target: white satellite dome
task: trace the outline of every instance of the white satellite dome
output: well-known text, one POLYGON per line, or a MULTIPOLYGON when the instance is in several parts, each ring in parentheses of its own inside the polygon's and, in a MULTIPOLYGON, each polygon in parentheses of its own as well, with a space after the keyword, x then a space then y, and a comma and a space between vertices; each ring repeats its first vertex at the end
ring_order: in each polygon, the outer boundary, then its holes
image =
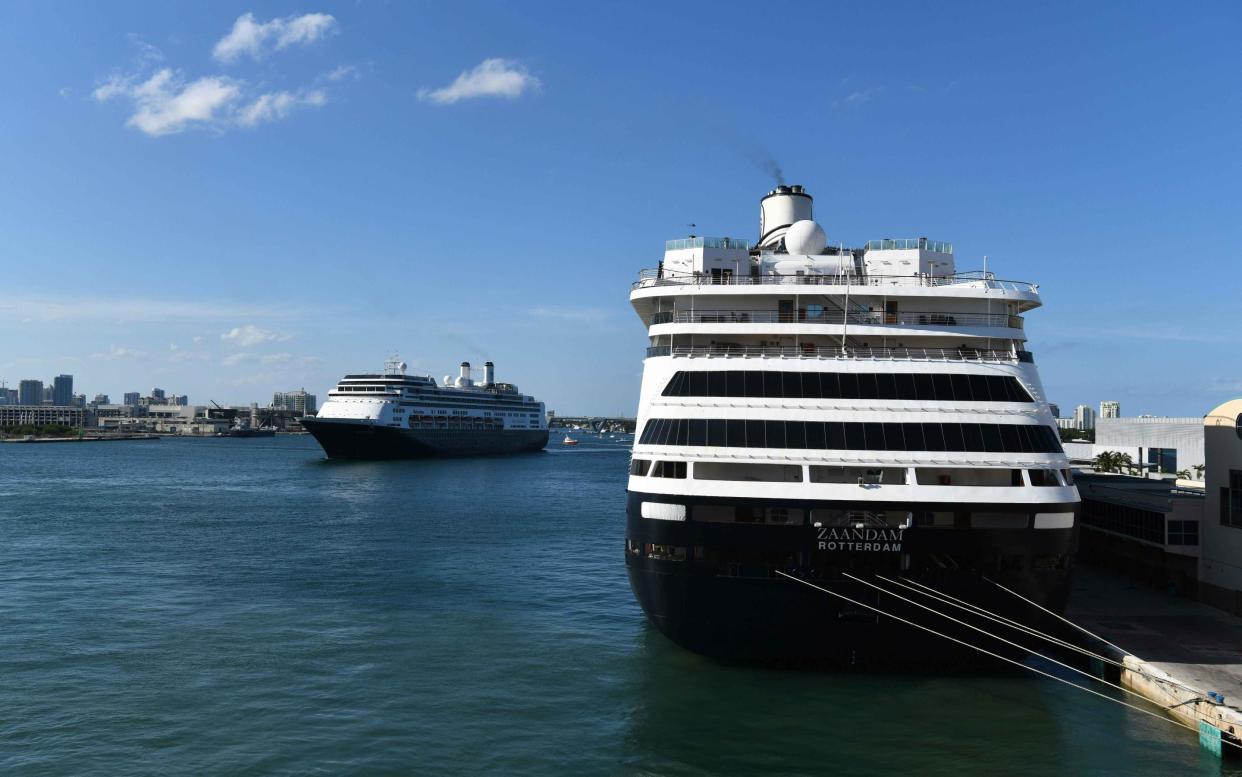
POLYGON ((821 253, 827 244, 827 237, 825 232, 819 224, 811 220, 801 220, 792 224, 785 233, 784 238, 787 252, 792 255, 817 255, 821 253))

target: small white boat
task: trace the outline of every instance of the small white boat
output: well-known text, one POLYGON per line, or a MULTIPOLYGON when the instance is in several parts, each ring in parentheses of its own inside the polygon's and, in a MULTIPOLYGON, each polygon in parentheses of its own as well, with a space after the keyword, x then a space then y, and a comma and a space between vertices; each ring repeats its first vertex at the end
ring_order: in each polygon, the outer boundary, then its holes
POLYGON ((577 445, 578 441, 567 435, 562 442, 565 445, 577 445))

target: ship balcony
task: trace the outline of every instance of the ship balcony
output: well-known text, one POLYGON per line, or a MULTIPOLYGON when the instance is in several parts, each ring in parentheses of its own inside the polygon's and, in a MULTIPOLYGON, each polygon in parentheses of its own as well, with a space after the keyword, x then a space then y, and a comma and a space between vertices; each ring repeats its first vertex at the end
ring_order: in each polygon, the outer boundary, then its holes
POLYGON ((791 359, 898 361, 1033 363, 1035 358, 1031 352, 1016 347, 1002 348, 985 348, 966 346, 930 346, 926 347, 854 345, 824 340, 801 342, 792 345, 764 343, 750 344, 714 342, 703 344, 657 343, 647 347, 647 358, 766 359, 770 358, 791 359))
POLYGON ((851 295, 946 299, 990 299, 1000 302, 1018 302, 1022 311, 1041 305, 1038 285, 1030 282, 998 279, 991 273, 966 272, 949 275, 901 275, 851 274, 829 275, 798 273, 679 273, 658 268, 642 270, 631 291, 631 300, 698 295, 754 295, 823 294, 838 296, 851 295))
POLYGON ((700 309, 692 310, 655 312, 648 317, 650 327, 671 324, 746 325, 755 324, 801 324, 805 325, 910 327, 925 328, 977 328, 1023 330, 1024 317, 1005 313, 931 311, 857 310, 828 309, 821 305, 809 305, 798 309, 780 310, 700 309))

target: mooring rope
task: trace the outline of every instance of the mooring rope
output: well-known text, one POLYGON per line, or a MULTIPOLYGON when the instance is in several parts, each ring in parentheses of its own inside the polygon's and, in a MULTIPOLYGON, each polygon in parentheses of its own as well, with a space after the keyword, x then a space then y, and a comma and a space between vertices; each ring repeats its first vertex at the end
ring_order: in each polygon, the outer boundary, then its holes
MULTIPOLYGON (((901 582, 886 578, 876 573, 875 577, 948 604, 1027 633, 1036 637, 1151 680, 1176 687, 1195 696, 1195 700, 1203 699, 1202 692, 1175 680, 1163 678, 1086 649, 1074 644, 1045 633, 1002 615, 991 612, 980 606, 939 591, 918 581, 908 578, 901 579, 919 588, 914 588, 901 582)), ((1168 707, 1180 706, 1186 702, 1168 707)))
POLYGON ((1127 655, 1131 655, 1131 653, 1115 644, 1052 611, 993 580, 984 575, 983 579, 1004 591, 1053 616, 1065 623, 1087 635, 1127 655))
MULTIPOLYGON (((1092 689, 1007 657, 928 627, 886 612, 876 607, 857 601, 835 591, 830 590, 779 570, 772 570, 777 574, 847 602, 950 641, 1018 667, 1144 714, 1197 733, 1197 727, 1183 723, 1164 714, 1155 712, 1119 699, 1113 698, 1092 689)), ((1242 750, 1242 744, 1235 743, 1222 737, 1220 741, 1242 750)))
POLYGON ((1070 671, 1135 697, 1148 701, 1142 694, 1119 685, 1095 676, 1088 672, 1031 649, 1026 646, 993 633, 948 614, 927 606, 849 573, 841 573, 845 577, 872 588, 882 593, 908 603, 991 638, 1031 654, 1070 671))

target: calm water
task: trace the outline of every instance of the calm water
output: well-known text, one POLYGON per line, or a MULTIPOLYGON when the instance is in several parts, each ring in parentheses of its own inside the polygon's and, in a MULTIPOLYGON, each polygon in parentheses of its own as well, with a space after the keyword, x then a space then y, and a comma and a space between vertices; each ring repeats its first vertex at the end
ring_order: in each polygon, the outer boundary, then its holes
POLYGON ((646 624, 629 591, 622 558, 626 453, 623 443, 603 441, 513 458, 382 463, 327 463, 310 437, 53 445, 0 445, 0 771, 33 773, 298 773, 769 775, 851 774, 903 770, 924 774, 1219 773, 1219 762, 1199 751, 1193 735, 1036 677, 956 678, 845 676, 719 666, 674 648, 646 624))

